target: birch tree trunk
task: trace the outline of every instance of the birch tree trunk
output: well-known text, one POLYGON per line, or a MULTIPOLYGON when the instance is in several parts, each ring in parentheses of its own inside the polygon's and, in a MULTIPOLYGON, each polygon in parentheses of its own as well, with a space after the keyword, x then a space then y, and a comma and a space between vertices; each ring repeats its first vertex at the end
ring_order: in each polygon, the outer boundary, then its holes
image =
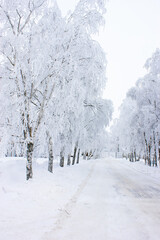
POLYGON ((158 146, 158 154, 159 166, 160 164, 160 141, 159 139, 158 146))
POLYGON ((157 168, 157 155, 156 142, 155 133, 153 130, 153 138, 154 150, 154 154, 153 167, 155 165, 157 168))
POLYGON ((148 148, 148 165, 151 166, 151 145, 149 143, 148 148))
POLYGON ((145 132, 144 133, 145 147, 145 165, 149 159, 149 156, 148 145, 146 137, 145 132))
POLYGON ((74 153, 72 163, 73 166, 75 164, 76 156, 76 155, 78 143, 77 141, 76 144, 74 148, 74 153))
POLYGON ((64 153, 63 148, 60 153, 60 167, 64 167, 64 153))
POLYGON ((131 162, 134 162, 134 155, 132 151, 131 154, 131 162))
POLYGON ((80 147, 78 150, 77 158, 77 162, 75 163, 79 164, 79 160, 80 152, 80 147))
POLYGON ((49 172, 53 173, 53 157, 54 159, 53 154, 53 145, 51 136, 49 136, 48 149, 49 154, 48 169, 49 172))
POLYGON ((67 165, 70 166, 71 162, 71 154, 68 154, 68 156, 67 165))
POLYGON ((136 148, 134 151, 134 157, 136 163, 137 160, 136 150, 136 148))
POLYGON ((32 163, 33 149, 33 141, 32 143, 31 141, 27 143, 27 157, 26 172, 26 178, 28 181, 31 177, 32 179, 33 174, 32 169, 32 163))

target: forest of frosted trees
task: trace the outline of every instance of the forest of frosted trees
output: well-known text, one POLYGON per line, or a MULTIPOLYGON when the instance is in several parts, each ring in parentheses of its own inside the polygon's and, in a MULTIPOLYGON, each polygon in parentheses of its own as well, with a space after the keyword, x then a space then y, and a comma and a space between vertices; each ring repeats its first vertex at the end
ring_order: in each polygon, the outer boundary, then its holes
POLYGON ((31 179, 33 174, 32 167, 32 157, 49 157, 48 170, 53 173, 54 157, 57 156, 60 158, 60 166, 63 167, 65 162, 69 165, 79 161, 80 153, 85 158, 86 155, 93 155, 98 156, 100 152, 104 147, 107 136, 105 128, 109 123, 112 113, 112 104, 110 100, 102 99, 102 92, 105 87, 106 81, 106 60, 104 52, 98 42, 93 39, 94 34, 98 33, 100 26, 104 25, 105 4, 103 0, 80 0, 73 12, 63 18, 56 2, 57 1, 39 0, 26 0, 6 1, 0 0, 0 36, 1 40, 0 49, 0 59, 1 63, 0 78, 0 151, 1 156, 18 156, 27 158, 26 171, 26 179, 31 179))
POLYGON ((151 166, 157 166, 160 159, 160 95, 159 91, 160 87, 160 50, 156 49, 152 56, 146 61, 145 66, 147 73, 143 78, 141 78, 137 81, 135 86, 128 90, 126 97, 123 102, 120 108, 120 114, 119 119, 116 119, 112 127, 112 138, 111 136, 112 150, 117 152, 121 152, 124 156, 129 158, 131 161, 135 161, 141 158, 145 158, 145 163, 151 166))
POLYGON ((133 240, 160 240, 160 210, 157 206, 160 200, 160 49, 156 48, 160 40, 158 25, 160 6, 160 1, 137 0, 133 1, 80 0, 0 0, 0 179, 0 239, 5 240, 133 240), (149 57, 144 66, 142 77, 138 79, 142 70, 137 67, 149 57))
POLYGON ((105 23, 104 18, 106 11, 104 0, 80 0, 73 11, 63 17, 56 1, 52 0, 24 0, 8 1, 0 0, 0 59, 1 63, 0 78, 0 156, 13 157, 23 157, 27 158, 26 171, 26 179, 31 179, 33 174, 32 165, 33 157, 48 157, 48 171, 53 172, 54 164, 54 158, 59 158, 59 166, 79 164, 80 155, 84 158, 93 156, 98 158, 105 147, 108 151, 121 153, 132 161, 136 161, 143 157, 149 166, 157 166, 160 159, 160 96, 159 92, 160 84, 160 49, 156 50, 146 62, 145 67, 148 73, 136 82, 135 86, 129 89, 120 108, 120 117, 114 120, 109 133, 105 130, 112 118, 113 107, 110 100, 102 98, 103 91, 106 85, 106 56, 100 45, 95 39, 95 35, 105 23))

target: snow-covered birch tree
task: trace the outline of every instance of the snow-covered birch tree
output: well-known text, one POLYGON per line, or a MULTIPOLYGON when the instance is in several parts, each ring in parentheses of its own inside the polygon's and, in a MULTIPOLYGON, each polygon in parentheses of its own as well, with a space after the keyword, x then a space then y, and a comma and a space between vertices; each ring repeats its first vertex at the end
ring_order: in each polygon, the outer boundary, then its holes
MULTIPOLYGON (((18 1, 10 3, 9 1, 2 2, 0 6, 2 22, 1 27, 2 42, 1 47, 1 53, 6 66, 5 69, 4 75, 6 79, 13 88, 12 93, 17 99, 17 113, 19 116, 19 121, 17 125, 23 129, 22 133, 27 151, 27 163, 26 167, 27 171, 27 179, 32 178, 32 157, 35 138, 43 117, 45 108, 46 105, 51 98, 59 69, 55 65, 56 59, 54 59, 52 54, 53 44, 51 44, 51 40, 55 32, 56 26, 50 27, 58 22, 54 22, 57 17, 57 11, 55 12, 53 6, 52 8, 48 5, 48 1, 31 1, 18 1), (54 81, 52 80, 54 75, 54 81)), ((60 21, 60 16, 58 16, 58 17, 60 21)))

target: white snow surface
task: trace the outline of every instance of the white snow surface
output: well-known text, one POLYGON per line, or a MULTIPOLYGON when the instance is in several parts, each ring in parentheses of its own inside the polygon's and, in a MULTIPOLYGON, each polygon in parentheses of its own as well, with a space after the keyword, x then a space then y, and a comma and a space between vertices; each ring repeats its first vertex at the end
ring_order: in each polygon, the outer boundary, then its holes
POLYGON ((160 240, 160 234, 160 169, 146 166, 143 161, 132 163, 124 159, 107 158, 95 160, 81 160, 80 164, 68 167, 60 168, 56 162, 53 175, 47 171, 47 159, 35 159, 33 165, 34 175, 32 180, 28 181, 25 180, 25 159, 19 158, 4 158, 0 160, 0 239, 7 240, 108 240, 160 240))

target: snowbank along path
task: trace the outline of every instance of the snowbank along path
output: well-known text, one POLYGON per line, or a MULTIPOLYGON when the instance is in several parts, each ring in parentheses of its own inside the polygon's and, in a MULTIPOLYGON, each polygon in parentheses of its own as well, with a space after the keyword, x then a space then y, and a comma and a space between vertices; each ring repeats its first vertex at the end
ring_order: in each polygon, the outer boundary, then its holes
POLYGON ((88 176, 83 180, 75 194, 61 211, 57 217, 57 220, 50 232, 48 232, 43 236, 43 240, 129 240, 160 240, 160 210, 159 206, 160 202, 160 178, 156 179, 150 175, 137 170, 133 165, 133 164, 121 159, 103 159, 101 160, 94 160, 93 165, 89 172, 88 176))

